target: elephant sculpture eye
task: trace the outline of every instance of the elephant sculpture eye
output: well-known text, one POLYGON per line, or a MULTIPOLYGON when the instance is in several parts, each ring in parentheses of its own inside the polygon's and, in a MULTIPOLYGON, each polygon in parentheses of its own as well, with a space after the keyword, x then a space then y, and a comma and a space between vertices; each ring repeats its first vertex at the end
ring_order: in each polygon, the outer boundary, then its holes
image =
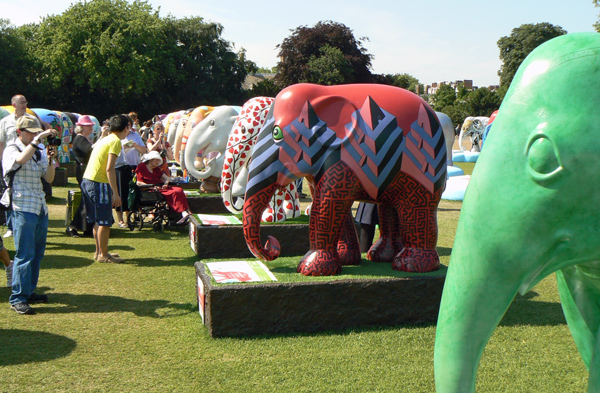
POLYGON ((533 136, 528 144, 526 153, 530 172, 535 179, 541 181, 548 180, 552 178, 560 172, 562 168, 558 152, 552 140, 542 133, 538 133, 533 136))
POLYGON ((211 119, 209 124, 210 124, 211 127, 214 127, 215 126, 215 122, 214 119, 211 119))
POLYGON ((284 136, 283 133, 282 129, 278 126, 275 126, 273 129, 272 135, 274 140, 279 141, 277 140, 282 140, 284 136))

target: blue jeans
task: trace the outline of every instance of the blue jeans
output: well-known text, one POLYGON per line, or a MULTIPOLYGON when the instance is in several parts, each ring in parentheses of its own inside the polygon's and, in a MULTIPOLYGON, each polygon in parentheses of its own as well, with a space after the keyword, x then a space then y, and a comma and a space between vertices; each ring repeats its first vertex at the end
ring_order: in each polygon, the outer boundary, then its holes
POLYGON ((12 211, 13 227, 13 236, 16 253, 14 257, 12 292, 9 298, 9 303, 14 304, 27 301, 34 291, 38 282, 40 268, 40 264, 45 252, 48 226, 48 214, 41 213, 41 215, 18 211, 12 211))
POLYGON ((5 217, 7 229, 8 230, 12 231, 12 214, 11 216, 12 210, 9 210, 5 212, 5 217))

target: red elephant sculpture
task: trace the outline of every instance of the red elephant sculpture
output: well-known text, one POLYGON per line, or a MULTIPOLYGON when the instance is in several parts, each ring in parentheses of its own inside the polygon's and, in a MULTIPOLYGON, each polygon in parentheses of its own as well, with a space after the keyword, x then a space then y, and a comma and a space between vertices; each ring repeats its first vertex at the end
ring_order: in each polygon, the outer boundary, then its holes
POLYGON ((278 94, 253 150, 243 210, 244 234, 250 250, 259 258, 270 261, 279 255, 280 243, 271 236, 263 248, 260 238, 260 217, 274 192, 300 177, 307 177, 313 181, 314 191, 310 225, 310 249, 300 262, 297 271, 305 275, 332 275, 340 273, 343 265, 360 264, 361 256, 350 210, 355 200, 379 204, 381 237, 367 253, 369 260, 391 262, 393 269, 414 272, 424 272, 438 269, 436 210, 446 181, 446 149, 444 135, 436 114, 424 100, 409 91, 391 86, 371 84, 344 85, 328 87, 309 84, 298 84, 286 88, 278 94))

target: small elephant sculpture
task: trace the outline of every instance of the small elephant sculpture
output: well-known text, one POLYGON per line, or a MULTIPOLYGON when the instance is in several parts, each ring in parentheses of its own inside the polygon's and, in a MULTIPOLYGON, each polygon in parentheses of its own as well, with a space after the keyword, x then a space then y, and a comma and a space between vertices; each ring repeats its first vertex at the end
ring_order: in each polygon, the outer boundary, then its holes
POLYGON ((239 113, 239 107, 233 106, 220 106, 214 108, 208 116, 193 128, 188 139, 184 153, 184 159, 185 167, 191 175, 199 179, 207 179, 211 177, 218 179, 222 172, 223 166, 224 155, 228 138, 234 123, 239 113), (217 156, 210 159, 201 171, 197 169, 194 164, 199 153, 204 157, 209 153, 217 153, 217 156))
POLYGON ((260 217, 274 193, 300 177, 308 177, 313 185, 313 203, 310 218, 310 249, 300 262, 297 271, 305 275, 331 275, 340 273, 343 265, 360 264, 361 256, 350 210, 355 199, 379 204, 381 237, 369 250, 368 259, 392 263, 393 269, 417 272, 431 271, 439 268, 439 257, 436 250, 437 234, 436 210, 446 181, 446 147, 443 133, 436 115, 426 102, 413 93, 396 87, 380 85, 345 85, 328 87, 309 84, 298 84, 286 88, 278 94, 255 144, 250 165, 243 210, 244 235, 250 250, 258 258, 269 260, 279 257, 279 242, 272 237, 262 246, 260 236, 260 217))
POLYGON ((600 244, 597 239, 600 216, 600 206, 594 198, 600 194, 600 114, 600 33, 573 33, 552 39, 533 50, 519 68, 500 108, 465 195, 443 292, 436 332, 434 360, 437 393, 474 393, 477 368, 485 346, 517 293, 525 294, 546 276, 556 272, 562 306, 571 334, 589 372, 588 392, 600 392, 600 244))
POLYGON ((181 121, 176 131, 175 139, 173 145, 173 152, 175 160, 180 163, 183 162, 183 155, 189 136, 196 125, 197 125, 211 113, 214 107, 208 106, 200 106, 193 109, 188 116, 184 117, 181 121))
MULTIPOLYGON (((258 134, 266 119, 274 99, 269 97, 256 97, 249 100, 243 105, 240 113, 231 131, 225 152, 222 176, 222 185, 221 192, 224 204, 231 213, 238 214, 242 212, 245 191, 247 183, 248 171, 248 164, 250 160, 253 145, 256 141, 258 134)), ((295 218, 301 214, 298 194, 294 183, 292 182, 287 187, 277 190, 261 217, 263 222, 282 222, 289 218, 295 218)))
POLYGON ((465 151, 466 149, 464 146, 463 141, 465 136, 469 137, 472 145, 471 152, 481 152, 481 147, 480 143, 485 129, 489 121, 489 117, 479 116, 481 117, 467 117, 464 121, 460 131, 458 144, 461 151, 465 151))

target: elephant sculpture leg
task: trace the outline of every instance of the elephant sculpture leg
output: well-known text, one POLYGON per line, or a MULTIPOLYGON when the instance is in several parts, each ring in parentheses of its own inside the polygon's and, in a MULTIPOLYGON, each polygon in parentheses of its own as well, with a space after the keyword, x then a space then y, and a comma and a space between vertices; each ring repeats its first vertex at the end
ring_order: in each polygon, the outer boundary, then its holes
POLYGON ((341 249, 344 255, 343 264, 360 264, 361 255, 357 237, 354 228, 341 230, 345 226, 353 225, 350 220, 349 213, 359 186, 356 177, 341 161, 327 170, 315 187, 313 197, 313 207, 310 218, 310 250, 302 259, 297 268, 297 272, 307 275, 317 276, 338 274, 342 267, 342 260, 338 252, 338 243, 342 232, 346 235, 353 232, 349 239, 344 239, 341 249))
POLYGON ((367 254, 367 259, 377 262, 392 262, 394 258, 402 249, 402 243, 401 239, 399 218, 397 209, 392 206, 382 204, 378 206, 378 210, 380 233, 380 237, 376 243, 370 248, 367 254))
POLYGON ((404 176, 402 191, 409 195, 401 201, 399 210, 403 249, 394 259, 391 267, 395 270, 414 272, 427 272, 437 270, 439 266, 439 256, 436 249, 437 237, 437 225, 436 210, 443 191, 439 190, 433 194, 425 191, 423 186, 408 176, 404 176))
POLYGON ((338 241, 337 249, 340 260, 342 266, 353 265, 359 265, 361 260, 360 246, 357 235, 352 214, 348 213, 347 217, 340 230, 340 237, 338 241))

